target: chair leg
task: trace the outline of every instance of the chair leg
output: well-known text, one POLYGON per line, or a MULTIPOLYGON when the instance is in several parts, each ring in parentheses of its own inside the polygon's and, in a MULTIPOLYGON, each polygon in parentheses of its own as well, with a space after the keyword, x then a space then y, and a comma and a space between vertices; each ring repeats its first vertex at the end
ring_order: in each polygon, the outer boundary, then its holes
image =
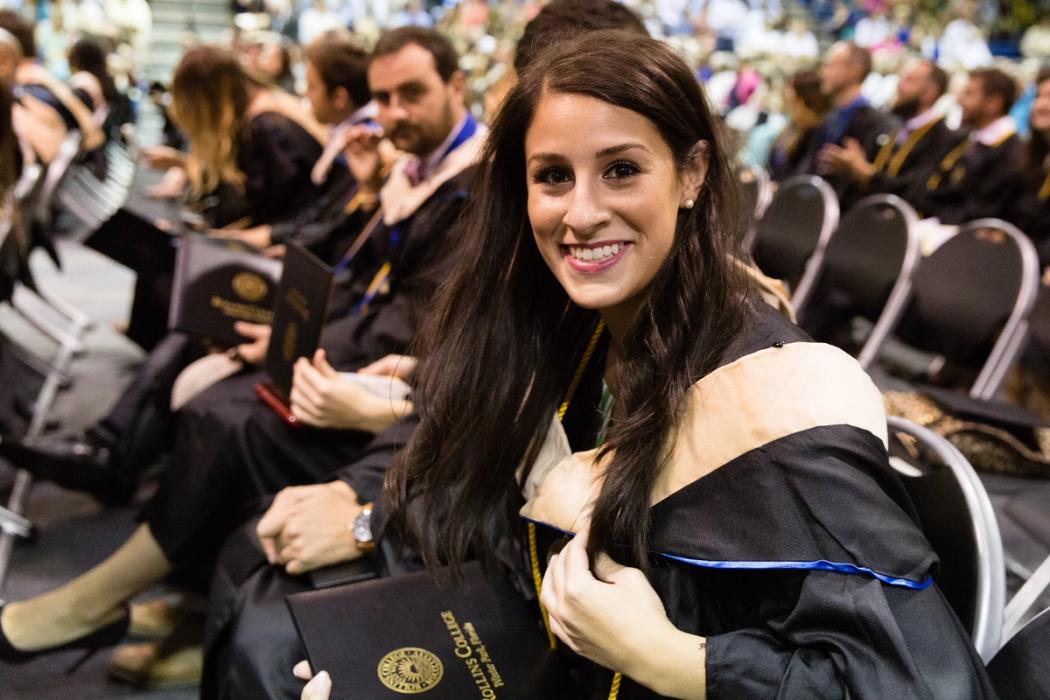
POLYGON ((1040 598, 1050 587, 1050 555, 1037 568, 1009 602, 1006 607, 1002 642, 1004 645, 1023 625, 1027 615, 1040 598))
MULTIPOLYGON (((11 523, 15 526, 0 528, 0 596, 2 594, 8 572, 15 536, 28 537, 32 532, 32 524, 22 516, 29 494, 33 479, 29 471, 19 470, 16 475, 15 482, 6 507, 2 512, 11 516, 0 518, 0 522, 11 523)), ((34 403, 33 415, 26 433, 26 439, 32 441, 42 435, 46 427, 48 417, 63 380, 80 345, 76 340, 76 346, 67 343, 60 346, 51 370, 47 375, 34 403)))

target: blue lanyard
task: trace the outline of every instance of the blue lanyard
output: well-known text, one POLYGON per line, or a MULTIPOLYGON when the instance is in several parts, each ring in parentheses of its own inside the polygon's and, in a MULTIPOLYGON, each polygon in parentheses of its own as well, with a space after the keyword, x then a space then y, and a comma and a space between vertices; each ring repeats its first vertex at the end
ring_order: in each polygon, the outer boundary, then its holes
POLYGON ((477 128, 477 123, 471 113, 467 111, 465 121, 453 140, 436 161, 435 166, 441 163, 449 154, 475 135, 477 128))

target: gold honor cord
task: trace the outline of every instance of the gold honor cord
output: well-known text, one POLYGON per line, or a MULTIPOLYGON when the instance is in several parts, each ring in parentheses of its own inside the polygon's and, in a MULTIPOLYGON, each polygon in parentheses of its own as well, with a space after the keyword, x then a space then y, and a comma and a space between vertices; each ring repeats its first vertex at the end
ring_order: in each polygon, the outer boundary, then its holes
MULTIPOLYGON (((548 613, 540 599, 542 583, 537 547, 536 524, 530 521, 527 525, 528 544, 533 581, 542 618, 549 641, 550 647, 553 651, 557 644, 556 639, 551 630, 548 613)), ((563 401, 559 407, 557 417, 559 421, 563 421, 567 411, 605 327, 605 322, 600 320, 595 329, 572 379, 563 401)), ((622 673, 614 672, 608 700, 617 700, 622 678, 622 673)))
POLYGON ((1050 196, 1050 174, 1049 172, 1043 182, 1038 194, 1039 199, 1043 201, 1047 200, 1050 196))
MULTIPOLYGON (((974 146, 979 142, 968 137, 941 160, 938 171, 929 178, 927 185, 927 190, 935 190, 940 184, 944 175, 948 174, 954 167, 959 160, 974 146)), ((998 140, 989 147, 994 148, 998 148, 1016 132, 1012 128, 998 140)))
POLYGON ((879 151, 873 165, 876 171, 882 171, 890 157, 898 134, 900 130, 895 128, 889 136, 888 140, 879 151))
POLYGON ((914 130, 908 137, 894 156, 890 160, 887 173, 891 177, 896 177, 908 156, 917 144, 941 119, 935 119, 922 126, 914 130))

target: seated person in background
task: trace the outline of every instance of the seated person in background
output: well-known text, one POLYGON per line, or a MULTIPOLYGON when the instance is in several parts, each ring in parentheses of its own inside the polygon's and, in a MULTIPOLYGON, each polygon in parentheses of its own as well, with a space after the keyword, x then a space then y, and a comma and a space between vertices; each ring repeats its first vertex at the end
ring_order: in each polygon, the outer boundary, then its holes
MULTIPOLYGON (((172 84, 173 117, 190 142, 189 155, 163 147, 148 150, 147 157, 154 166, 176 166, 185 171, 192 206, 202 214, 213 235, 223 237, 232 229, 274 222, 294 215, 319 196, 320 189, 310 180, 310 172, 321 152, 326 133, 297 99, 252 78, 229 51, 218 47, 203 46, 190 49, 177 64, 172 84)), ((170 304, 173 270, 151 270, 138 275, 127 335, 149 352, 167 335, 166 317, 170 304)))
MULTIPOLYGON (((735 257, 743 257, 732 167, 707 102, 688 65, 662 42, 597 31, 546 55, 512 90, 492 127, 475 201, 462 226, 467 250, 502 250, 502 265, 466 255, 442 291, 421 346, 417 380, 422 422, 392 468, 385 489, 396 522, 418 542, 428 568, 473 557, 518 579, 518 590, 532 590, 534 569, 545 570, 540 597, 562 657, 574 669, 575 698, 640 697, 994 697, 978 655, 933 579, 938 560, 916 524, 907 495, 887 462, 887 427, 879 391, 851 357, 812 340, 756 298, 735 257), (555 418, 585 343, 601 319, 612 337, 604 372, 614 404, 601 448, 571 455, 555 418), (533 527, 541 548, 524 544, 533 527)), ((321 674, 304 689, 303 698, 326 699, 331 680, 321 674)))
POLYGON ((1029 116, 1030 134, 1023 173, 1023 186, 1017 190, 1010 207, 1009 219, 1019 227, 1037 246, 1041 270, 1050 267, 1050 66, 1041 70, 1036 79, 1036 93, 1029 116))
POLYGON ((983 217, 1003 217, 1014 194, 1021 185, 1021 172, 1024 161, 1024 146, 1008 113, 1017 96, 1018 90, 1015 81, 1000 69, 973 70, 958 99, 962 112, 962 123, 969 134, 939 162, 927 181, 925 191, 921 191, 911 203, 922 217, 937 217, 942 224, 960 224, 983 217))
POLYGON ((906 64, 900 73, 896 98, 890 112, 902 122, 880 146, 874 159, 870 161, 859 141, 853 137, 846 138, 843 146, 827 145, 818 154, 819 169, 854 182, 856 197, 882 193, 895 194, 910 202, 920 198, 934 170, 961 138, 945 125, 943 116, 935 111, 935 105, 948 88, 948 74, 930 59, 916 59, 906 64))
POLYGON ((34 38, 34 28, 13 10, 0 10, 0 29, 4 29, 17 40, 19 52, 13 79, 16 86, 16 96, 26 109, 26 119, 48 123, 51 128, 51 135, 39 128, 27 128, 36 156, 44 163, 48 163, 53 159, 62 140, 69 131, 79 130, 82 139, 80 145, 81 151, 92 151, 105 143, 105 136, 100 127, 93 119, 91 113, 66 85, 50 74, 36 59, 36 46, 34 38))
POLYGON ((219 47, 203 46, 190 49, 178 63, 172 82, 173 117, 190 142, 189 155, 161 150, 154 152, 154 162, 185 167, 189 180, 191 197, 198 202, 210 226, 217 229, 236 224, 241 227, 278 221, 301 209, 317 197, 319 188, 310 180, 310 172, 322 151, 326 132, 294 97, 259 83, 248 74, 230 52, 219 47))
POLYGON ((95 118, 108 138, 122 139, 121 127, 135 123, 135 114, 130 99, 118 89, 107 65, 107 53, 99 41, 92 38, 84 37, 77 40, 69 49, 68 58, 71 74, 70 83, 78 97, 94 112, 102 119, 95 118), (77 89, 76 84, 83 80, 83 91, 77 89), (84 98, 91 98, 90 103, 84 98))
POLYGON ((357 183, 348 170, 349 163, 344 154, 347 138, 355 127, 371 124, 372 109, 366 71, 368 54, 357 46, 346 32, 331 32, 321 36, 304 49, 306 93, 314 118, 329 127, 326 148, 311 168, 311 181, 324 190, 309 205, 294 215, 272 223, 227 234, 262 249, 295 239, 331 265, 336 265, 361 224, 355 222, 355 213, 373 211, 379 182, 357 183))
MULTIPOLYGON (((128 626, 127 599, 171 574, 178 583, 201 590, 209 581, 217 551, 228 534, 259 506, 259 501, 291 484, 316 483, 352 461, 372 438, 369 428, 343 413, 338 422, 312 428, 305 402, 294 408, 306 425, 293 429, 284 425, 275 413, 256 399, 253 384, 266 379, 250 370, 220 382, 186 404, 178 414, 178 432, 170 464, 137 529, 123 546, 98 566, 56 590, 32 599, 8 604, 0 610, 0 659, 23 660, 58 648, 119 641, 128 626)), ((423 319, 426 305, 446 275, 442 257, 458 248, 449 244, 486 130, 471 118, 465 106, 465 80, 452 44, 434 31, 405 28, 386 33, 376 45, 369 68, 369 84, 380 106, 377 118, 398 148, 407 154, 396 163, 380 194, 383 217, 368 242, 374 247, 367 258, 371 274, 363 278, 352 311, 326 327, 322 345, 310 371, 300 365, 299 373, 329 379, 334 370, 355 371, 391 353, 404 352, 423 319)), ((370 134, 359 147, 377 149, 376 139, 370 134)))
MULTIPOLYGON (((143 470, 155 462, 170 444, 171 388, 181 370, 206 352, 200 342, 184 334, 170 333, 156 345, 118 401, 104 418, 78 435, 39 441, 15 458, 22 465, 65 486, 91 491, 105 500, 124 500, 129 496, 143 470)), ((308 200, 295 220, 274 222, 272 229, 298 239, 335 266, 352 240, 360 233, 375 206, 365 195, 357 197, 353 179, 342 165, 334 164, 320 178, 312 178, 304 161, 298 168, 298 177, 317 179, 324 189, 315 200, 308 200), (310 215, 332 217, 324 221, 311 222, 310 215)), ((333 86, 326 94, 316 85, 310 92, 314 119, 329 124, 350 120, 369 99, 367 80, 367 55, 341 37, 322 38, 308 49, 308 55, 318 57, 309 64, 308 75, 322 85, 329 83, 333 86)), ((258 338, 269 329, 244 326, 250 338, 258 338)), ((266 163, 253 161, 250 167, 261 172, 266 163)), ((355 268, 348 263, 345 278, 352 279, 355 268)), ((269 335, 257 344, 260 353, 269 335)), ((7 442, 0 450, 14 448, 7 442)), ((260 228, 270 231, 270 224, 260 228)))
POLYGON ((804 162, 803 171, 825 177, 836 191, 843 211, 857 198, 856 185, 848 178, 839 176, 822 166, 819 153, 827 146, 843 146, 852 140, 857 142, 868 160, 873 161, 892 126, 886 116, 871 106, 861 93, 862 84, 871 71, 872 63, 869 51, 851 42, 838 42, 827 51, 819 70, 822 91, 831 101, 831 110, 822 123, 804 162))
POLYGON ((1042 283, 1039 296, 1030 318, 1031 329, 1021 361, 1008 379, 1005 389, 1011 400, 1034 412, 1045 420, 1050 421, 1050 334, 1046 329, 1048 303, 1050 299, 1050 65, 1039 72, 1035 81, 1035 95, 1029 115, 1030 134, 1023 173, 1023 185, 1017 192, 1010 205, 1010 220, 1026 234, 1036 247, 1042 272, 1042 283))
POLYGON ((814 147, 815 139, 819 138, 820 127, 830 108, 830 100, 821 90, 820 77, 816 71, 804 70, 794 74, 783 88, 784 105, 789 121, 773 143, 767 167, 772 178, 778 182, 806 172, 802 169, 809 166, 807 159, 814 147))

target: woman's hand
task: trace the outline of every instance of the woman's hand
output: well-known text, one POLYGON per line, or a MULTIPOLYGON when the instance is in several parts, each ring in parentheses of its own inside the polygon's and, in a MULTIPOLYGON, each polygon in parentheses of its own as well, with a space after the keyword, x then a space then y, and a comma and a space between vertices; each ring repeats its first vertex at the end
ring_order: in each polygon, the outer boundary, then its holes
POLYGON ((548 612, 551 631, 573 651, 607 668, 621 672, 662 695, 683 698, 706 698, 705 657, 702 638, 682 632, 671 623, 657 594, 641 570, 620 565, 604 554, 598 555, 594 573, 591 572, 586 551, 588 525, 559 553, 552 557, 542 584, 541 600, 548 612))
POLYGON ((148 148, 142 149, 141 154, 147 165, 151 168, 159 170, 167 170, 173 168, 184 168, 187 158, 187 154, 176 149, 166 146, 154 146, 148 148))
POLYGON ((408 383, 414 373, 419 360, 414 356, 390 354, 358 370, 359 374, 394 377, 408 383))
POLYGON ((236 346, 236 354, 244 363, 260 367, 265 359, 272 331, 270 325, 260 324, 255 324, 243 321, 237 321, 234 325, 235 332, 249 339, 250 341, 236 346))
POLYGON ((293 670, 293 675, 302 680, 309 681, 304 688, 301 695, 301 700, 328 700, 331 690, 331 680, 328 673, 325 670, 314 676, 307 661, 303 660, 296 664, 293 670))
POLYGON ((324 350, 317 350, 311 363, 305 358, 300 358, 294 366, 292 391, 290 396, 292 413, 303 423, 321 428, 362 430, 374 433, 381 432, 412 410, 411 402, 397 401, 375 395, 354 382, 341 378, 336 370, 327 362, 324 350))
POLYGON ((258 249, 265 249, 271 246, 272 242, 271 235, 272 231, 272 227, 267 224, 248 228, 232 228, 228 227, 217 229, 212 229, 208 232, 210 236, 217 238, 230 239, 234 239, 258 249))

